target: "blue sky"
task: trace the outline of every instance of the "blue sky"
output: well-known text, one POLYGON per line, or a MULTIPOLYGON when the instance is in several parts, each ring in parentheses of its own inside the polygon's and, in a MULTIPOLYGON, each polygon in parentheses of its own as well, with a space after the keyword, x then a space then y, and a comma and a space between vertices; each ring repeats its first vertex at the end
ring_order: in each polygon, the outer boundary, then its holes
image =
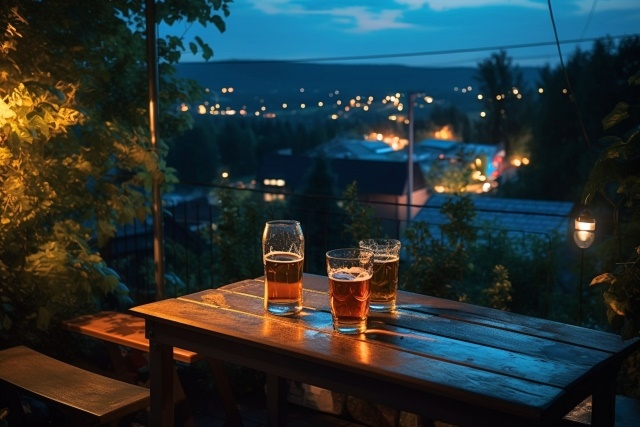
MULTIPOLYGON (((205 29, 196 24, 190 26, 179 24, 170 29, 160 27, 160 36, 169 32, 189 37, 198 35, 210 43, 215 53, 213 61, 236 60, 301 60, 318 59, 324 62, 385 64, 399 64, 413 66, 475 66, 502 47, 511 47, 507 51, 516 63, 523 66, 557 65, 559 61, 550 14, 547 0, 237 0, 230 4, 231 16, 226 20, 227 30, 222 35, 213 27, 205 29), (525 47, 545 43, 550 45, 525 47), (354 57, 366 58, 355 60, 347 59, 354 57)), ((608 35, 614 37, 640 34, 640 0, 551 0, 559 39, 563 41, 598 38, 608 35)), ((577 43, 562 44, 562 51, 565 59, 577 48, 577 43)), ((196 60, 188 54, 183 56, 183 62, 196 60)), ((582 48, 590 49, 592 42, 588 41, 582 48)))

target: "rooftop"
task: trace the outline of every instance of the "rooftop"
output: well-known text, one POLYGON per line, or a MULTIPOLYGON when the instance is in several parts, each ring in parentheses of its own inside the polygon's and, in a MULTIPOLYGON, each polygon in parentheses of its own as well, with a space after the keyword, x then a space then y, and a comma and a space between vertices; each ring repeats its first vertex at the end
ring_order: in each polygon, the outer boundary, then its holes
MULTIPOLYGON (((476 216, 472 224, 478 227, 485 226, 512 231, 545 234, 550 235, 556 232, 564 235, 570 227, 570 217, 574 204, 570 202, 548 201, 520 199, 511 199, 482 196, 470 196, 476 208, 476 216)), ((415 221, 422 221, 435 226, 450 222, 440 211, 443 204, 454 196, 437 194, 430 197, 426 204, 416 216, 415 221)))

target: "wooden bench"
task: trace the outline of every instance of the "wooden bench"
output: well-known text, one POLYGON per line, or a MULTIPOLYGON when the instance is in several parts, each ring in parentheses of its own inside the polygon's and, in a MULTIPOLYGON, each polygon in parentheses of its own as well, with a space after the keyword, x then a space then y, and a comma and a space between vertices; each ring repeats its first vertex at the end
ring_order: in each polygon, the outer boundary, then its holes
POLYGON ((18 346, 0 351, 0 378, 7 398, 14 402, 9 409, 9 417, 18 420, 16 425, 24 425, 25 415, 19 402, 19 396, 25 394, 42 400, 56 407, 70 419, 73 425, 81 426, 100 425, 115 422, 122 418, 147 408, 150 400, 148 389, 96 374, 60 361, 23 346, 18 346))
MULTIPOLYGON (((636 427, 640 426, 640 400, 627 397, 617 394, 615 404, 616 412, 615 427, 636 427)), ((565 416, 563 426, 568 427, 582 427, 591 425, 591 413, 592 405, 591 396, 582 402, 568 414, 565 416)))
MULTIPOLYGON (((64 322, 64 327, 70 331, 101 340, 105 343, 115 372, 120 379, 127 381, 131 380, 120 346, 137 350, 145 353, 149 353, 149 343, 145 335, 145 321, 140 317, 124 313, 109 311, 103 311, 97 313, 78 317, 64 322)), ((196 353, 174 347, 173 354, 174 360, 188 364, 192 364, 204 359, 210 368, 214 378, 222 402, 229 426, 242 426, 242 421, 233 394, 232 388, 223 365, 221 361, 204 357, 196 353)), ((178 405, 187 405, 184 390, 174 368, 174 402, 178 405)), ((189 410, 184 410, 190 414, 182 417, 186 419, 185 424, 190 426, 193 422, 189 410)))

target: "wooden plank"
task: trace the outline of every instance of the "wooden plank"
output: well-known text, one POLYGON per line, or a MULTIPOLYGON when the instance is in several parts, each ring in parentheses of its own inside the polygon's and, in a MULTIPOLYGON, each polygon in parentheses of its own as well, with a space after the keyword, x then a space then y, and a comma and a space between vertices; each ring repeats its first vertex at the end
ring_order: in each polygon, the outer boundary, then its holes
MULTIPOLYGON (((557 375, 561 372, 571 377, 585 367, 591 367, 608 357, 610 353, 560 342, 555 342, 525 334, 520 333, 514 328, 503 330, 497 327, 491 328, 457 319, 443 318, 434 315, 425 322, 425 315, 401 311, 395 314, 370 314, 368 336, 374 337, 375 331, 379 331, 379 341, 394 345, 398 350, 406 350, 413 345, 425 347, 425 337, 435 342, 429 349, 432 353, 436 347, 444 352, 437 357, 452 357, 452 361, 478 367, 484 366, 494 370, 499 366, 498 371, 515 375, 525 368, 534 373, 537 366, 550 375, 557 375), (488 354, 484 365, 480 365, 478 354, 488 354), (394 335, 400 337, 400 341, 389 339, 394 335), (449 346, 438 346, 443 342, 447 342, 449 346), (542 354, 546 362, 539 362, 542 354), (401 341, 412 337, 417 339, 401 341)), ((181 299, 227 309, 240 311, 259 316, 263 314, 263 299, 254 295, 262 283, 255 281, 245 281, 231 292, 225 289, 209 290, 186 296, 181 299), (237 293, 239 288, 246 293, 241 294, 237 293)), ((304 322, 307 327, 329 332, 331 328, 331 317, 329 313, 328 298, 326 294, 313 291, 305 292, 303 300, 305 308, 300 316, 280 318, 285 322, 304 322)))
MULTIPOLYGON (((112 362, 116 371, 119 375, 125 375, 126 369, 122 365, 123 361, 117 346, 121 345, 149 353, 149 342, 145 335, 145 320, 141 317, 118 312, 103 311, 98 313, 78 317, 64 322, 64 326, 70 331, 83 334, 104 341, 110 354, 112 362)), ((207 359, 207 363, 213 374, 222 402, 229 425, 242 426, 242 421, 235 400, 230 382, 223 365, 219 360, 207 359)), ((203 360, 204 356, 184 349, 173 347, 173 359, 188 364, 203 360)), ((174 399, 178 405, 185 405, 186 397, 180 381, 175 381, 175 394, 174 399)), ((191 420, 191 414, 183 416, 191 420)))
MULTIPOLYGON (((311 317, 318 316, 327 317, 326 313, 304 313, 304 324, 298 319, 286 319, 245 313, 238 310, 223 308, 181 300, 167 300, 154 303, 153 308, 141 305, 133 310, 143 315, 160 316, 159 322, 176 322, 187 330, 197 331, 208 337, 202 339, 230 346, 235 341, 252 346, 254 354, 276 353, 282 357, 300 358, 308 360, 317 360, 318 365, 326 365, 340 372, 356 372, 361 375, 384 379, 392 383, 427 394, 436 394, 475 404, 481 400, 485 406, 513 413, 524 413, 533 418, 539 416, 543 408, 563 394, 563 389, 532 381, 451 363, 432 356, 428 357, 408 351, 399 351, 372 340, 363 340, 332 333, 330 321, 312 322, 314 329, 305 327, 311 317), (326 323, 323 328, 316 328, 319 323, 326 323)), ((286 366, 274 367, 287 370, 286 366)))
MULTIPOLYGON (((103 311, 98 313, 81 316, 64 322, 64 327, 70 331, 90 336, 105 341, 132 348, 148 353, 149 351, 149 343, 145 335, 145 324, 143 318, 129 314, 110 311, 103 311)), ((174 348, 174 359, 186 363, 190 364, 202 359, 202 357, 196 353, 177 348, 174 348)))
POLYGON ((11 385, 29 393, 40 397, 51 403, 65 407, 92 417, 102 424, 111 421, 145 408, 149 405, 149 390, 144 388, 92 373, 49 357, 23 346, 19 346, 0 351, 0 378, 11 385))
MULTIPOLYGON (((638 348, 638 338, 625 341, 616 334, 538 318, 461 302, 412 293, 398 290, 398 307, 401 312, 415 311, 422 314, 449 318, 507 330, 512 329, 519 333, 590 348, 611 353, 616 353, 628 347, 638 348)), ((304 289, 309 291, 305 296, 313 297, 315 291, 327 293, 329 279, 325 276, 304 273, 304 289)), ((260 296, 262 280, 258 278, 251 281, 245 281, 238 285, 244 292, 260 296)))
MULTIPOLYGON (((638 340, 622 342, 616 335, 442 299, 399 291, 400 310, 391 314, 371 313, 368 332, 354 337, 333 333, 327 292, 328 280, 325 276, 304 274, 304 310, 299 316, 279 317, 265 314, 263 306, 264 283, 261 278, 242 281, 216 289, 139 307, 133 310, 150 319, 157 342, 173 343, 265 371, 270 375, 291 378, 348 393, 354 392, 418 411, 431 410, 455 420, 457 413, 465 423, 491 425, 505 415, 516 424, 545 424, 560 418, 606 380, 605 370, 614 369, 622 356, 638 347, 638 340), (375 390, 391 390, 389 395, 375 390), (469 416, 460 414, 469 410, 469 416)), ((603 420, 609 416, 603 405, 603 420)))

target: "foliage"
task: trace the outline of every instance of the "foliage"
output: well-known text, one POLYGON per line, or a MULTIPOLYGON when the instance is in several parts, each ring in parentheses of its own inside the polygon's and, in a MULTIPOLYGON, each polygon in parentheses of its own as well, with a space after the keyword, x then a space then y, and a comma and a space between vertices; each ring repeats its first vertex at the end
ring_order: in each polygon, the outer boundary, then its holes
POLYGON ((483 292, 486 297, 486 301, 485 305, 489 307, 505 311, 508 311, 512 301, 511 293, 512 289, 511 283, 507 269, 501 265, 496 265, 493 269, 492 274, 494 279, 490 287, 484 289, 483 292))
POLYGON ((428 188, 441 188, 443 192, 457 194, 466 192, 466 186, 471 182, 472 170, 470 166, 473 164, 473 153, 469 150, 465 150, 464 144, 460 143, 460 146, 454 157, 447 157, 436 160, 429 165, 429 169, 425 174, 425 179, 428 188))
POLYGON ((250 195, 242 194, 232 189, 222 188, 216 191, 222 209, 220 218, 214 238, 214 242, 219 251, 218 258, 221 280, 223 284, 233 283, 237 281, 260 276, 264 274, 262 257, 261 240, 264 227, 266 221, 280 218, 282 214, 282 206, 271 205, 269 209, 264 209, 264 205, 252 200, 250 195))
MULTIPOLYGON (((592 280, 591 285, 608 285, 604 295, 609 323, 625 338, 640 336, 640 246, 637 246, 640 241, 640 105, 621 102, 601 121, 605 130, 612 129, 620 133, 607 135, 599 141, 603 147, 598 158, 593 167, 583 191, 583 199, 586 204, 592 203, 598 195, 606 201, 606 206, 613 217, 614 231, 614 240, 602 245, 605 255, 614 256, 619 251, 612 251, 611 244, 618 240, 617 245, 626 253, 632 252, 626 262, 616 262, 616 267, 609 272, 599 275, 592 280), (621 233, 624 229, 625 243, 621 239, 621 233)), ((640 85, 640 71, 628 80, 631 85, 640 85)), ((599 212, 605 211, 601 205, 599 212)))
POLYGON ((555 234, 551 235, 532 233, 517 233, 513 230, 502 230, 498 219, 494 223, 486 223, 479 229, 475 244, 469 247, 469 268, 464 281, 464 288, 470 299, 475 302, 486 304, 486 294, 483 289, 487 284, 496 283, 495 268, 500 264, 508 270, 509 281, 513 284, 510 294, 512 299, 508 307, 513 311, 536 316, 549 316, 551 291, 559 288, 554 272, 558 271, 556 256, 558 248, 565 237, 555 234))
MULTIPOLYGON (((137 0, 116 0, 108 2, 89 2, 74 0, 23 1, 7 0, 0 7, 0 229, 0 335, 12 341, 35 342, 42 339, 51 324, 82 311, 94 309, 108 297, 115 296, 126 302, 127 290, 116 273, 106 266, 98 250, 114 233, 117 225, 146 217, 150 205, 149 191, 154 179, 171 185, 172 173, 164 163, 165 149, 161 140, 157 150, 152 146, 148 131, 144 2, 137 0)), ((184 49, 182 38, 168 37, 158 41, 162 86, 160 134, 181 132, 190 126, 191 118, 169 107, 182 100, 187 101, 198 95, 196 84, 176 79, 173 66, 184 49)), ((167 1, 158 6, 158 19, 168 22, 182 17, 190 22, 212 23, 223 30, 222 18, 208 9, 228 15, 227 0, 195 1, 167 1)), ((211 48, 197 41, 188 47, 207 56, 211 54, 211 48)))
POLYGON ((320 154, 316 158, 312 166, 302 178, 302 183, 300 192, 291 196, 288 201, 288 207, 293 219, 298 219, 301 223, 305 239, 305 270, 317 274, 326 274, 325 253, 332 248, 336 247, 337 242, 341 241, 340 236, 341 229, 340 222, 335 220, 334 214, 339 213, 337 202, 337 178, 331 168, 330 162, 324 155, 320 154))
POLYGON ((483 94, 482 105, 487 115, 481 120, 477 122, 477 140, 503 145, 508 159, 516 153, 522 153, 527 151, 527 141, 531 124, 530 119, 529 102, 525 102, 530 95, 529 89, 525 87, 521 70, 516 66, 512 64, 512 60, 504 50, 491 55, 491 57, 479 63, 477 68, 476 79, 479 83, 479 92, 483 94))
POLYGON ((607 285, 608 289, 604 291, 603 297, 607 308, 607 317, 609 322, 614 329, 620 332, 623 339, 628 339, 636 336, 640 336, 640 246, 635 249, 635 253, 625 262, 620 264, 613 272, 600 274, 591 281, 591 285, 607 285))
POLYGON ((635 72, 640 54, 640 37, 636 36, 622 40, 615 45, 610 39, 596 40, 590 52, 577 50, 566 60, 566 75, 561 67, 546 67, 541 71, 538 85, 544 89, 543 93, 535 95, 535 108, 529 119, 532 123, 533 138, 530 147, 530 166, 518 168, 518 178, 500 186, 500 190, 505 196, 551 200, 579 200, 590 170, 599 153, 589 141, 595 141, 606 135, 600 122, 620 100, 630 104, 634 96, 627 83, 629 76, 635 72), (571 83, 575 94, 570 94, 567 87, 567 77, 571 83))
POLYGON ((439 227, 441 236, 434 236, 431 231, 429 225, 423 222, 416 222, 404 232, 407 242, 405 246, 408 256, 409 264, 400 276, 400 285, 403 289, 445 298, 456 299, 460 296, 460 284, 468 264, 468 246, 475 241, 476 235, 471 223, 475 215, 473 203, 468 197, 463 196, 456 199, 449 200, 443 204, 441 211, 450 221, 439 227))
POLYGON ((357 182, 354 182, 348 186, 343 194, 344 201, 342 207, 348 216, 347 220, 344 224, 344 229, 345 233, 351 237, 349 245, 357 246, 361 240, 369 238, 385 237, 379 221, 375 216, 374 210, 368 205, 358 200, 358 193, 357 182))

